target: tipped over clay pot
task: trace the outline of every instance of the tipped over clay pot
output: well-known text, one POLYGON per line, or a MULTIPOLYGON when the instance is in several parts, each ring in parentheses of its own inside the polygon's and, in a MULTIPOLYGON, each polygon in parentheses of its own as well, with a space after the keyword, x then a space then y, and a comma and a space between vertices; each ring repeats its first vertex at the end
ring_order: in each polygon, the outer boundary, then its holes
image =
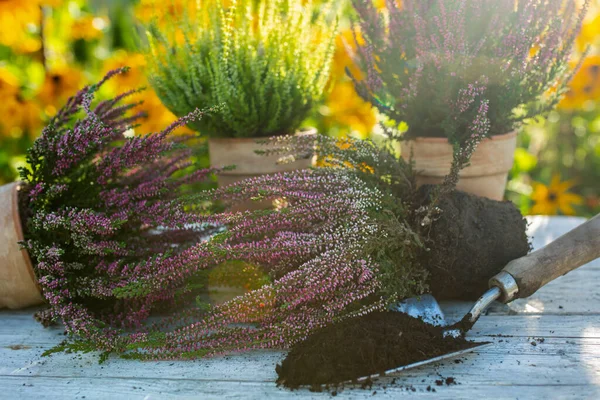
POLYGON ((19 183, 12 183, 0 187, 0 309, 5 308, 15 309, 27 307, 43 303, 43 299, 37 284, 31 260, 26 250, 21 250, 18 242, 23 240, 23 231, 19 213, 18 191, 19 183))

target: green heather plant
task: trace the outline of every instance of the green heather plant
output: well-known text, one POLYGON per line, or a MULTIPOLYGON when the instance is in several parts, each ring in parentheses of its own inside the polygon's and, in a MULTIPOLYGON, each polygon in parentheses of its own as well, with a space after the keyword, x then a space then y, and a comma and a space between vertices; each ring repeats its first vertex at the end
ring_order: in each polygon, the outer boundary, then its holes
POLYGON ((177 116, 184 116, 194 109, 222 105, 222 111, 189 124, 197 131, 210 137, 264 137, 294 133, 314 105, 321 97, 329 77, 330 65, 334 49, 334 38, 337 28, 337 21, 328 8, 319 11, 310 1, 296 0, 274 0, 270 1, 236 0, 229 2, 218 0, 199 1, 196 9, 182 13, 181 19, 167 21, 164 30, 155 23, 148 27, 149 49, 147 55, 151 83, 163 103, 177 116))
POLYGON ((489 122, 489 136, 509 133, 527 119, 538 116, 554 107, 565 90, 573 72, 569 70, 569 56, 589 4, 587 0, 580 9, 576 0, 403 0, 400 7, 395 0, 386 0, 386 10, 383 14, 375 8, 371 0, 352 0, 358 16, 361 37, 356 37, 358 45, 357 62, 362 68, 364 79, 353 77, 358 93, 378 108, 381 113, 398 122, 403 121, 408 124, 407 137, 447 137, 454 141, 464 141, 471 132, 470 127, 484 116, 489 122))

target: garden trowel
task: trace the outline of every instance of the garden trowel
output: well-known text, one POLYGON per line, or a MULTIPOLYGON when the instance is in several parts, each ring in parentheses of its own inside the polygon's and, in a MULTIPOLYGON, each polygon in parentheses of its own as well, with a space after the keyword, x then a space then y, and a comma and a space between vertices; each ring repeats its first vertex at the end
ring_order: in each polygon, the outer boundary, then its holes
MULTIPOLYGON (((504 303, 510 302, 516 299, 528 297, 546 284, 563 275, 579 267, 600 257, 600 214, 599 214, 540 249, 507 264, 502 271, 490 279, 489 284, 490 289, 483 294, 461 321, 448 327, 442 311, 434 297, 430 295, 423 295, 417 298, 407 299, 393 306, 392 311, 402 312, 436 326, 445 326, 444 336, 460 337, 467 333, 490 304, 497 300, 504 303)), ((493 344, 484 343, 459 351, 446 354, 433 358, 402 366, 386 371, 386 375, 471 352, 493 344)), ((377 374, 359 378, 358 381, 363 381, 383 374, 377 374)))

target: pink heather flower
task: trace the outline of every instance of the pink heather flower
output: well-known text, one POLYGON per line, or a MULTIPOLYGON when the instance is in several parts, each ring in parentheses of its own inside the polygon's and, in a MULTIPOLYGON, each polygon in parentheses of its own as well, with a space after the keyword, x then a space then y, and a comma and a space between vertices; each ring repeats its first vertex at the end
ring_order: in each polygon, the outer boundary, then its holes
POLYGON ((135 282, 139 275, 163 274, 159 266, 171 257, 177 257, 210 232, 209 225, 199 225, 200 216, 186 212, 183 197, 190 193, 193 184, 207 179, 213 171, 205 170, 189 171, 191 151, 171 140, 168 134, 175 128, 202 117, 203 113, 196 111, 174 123, 163 132, 130 138, 123 136, 141 115, 133 110, 138 103, 120 104, 135 91, 130 91, 93 106, 94 95, 104 82, 125 69, 110 71, 98 84, 86 87, 70 99, 50 122, 28 152, 29 166, 20 172, 24 185, 20 194, 26 207, 25 240, 22 245, 32 257, 38 282, 49 307, 36 315, 45 324, 61 321, 69 333, 96 343, 98 349, 114 348, 120 327, 138 327, 156 307, 167 303, 189 300, 189 293, 182 293, 182 286, 164 286, 152 293, 131 293, 125 300, 116 290, 125 284, 135 282))

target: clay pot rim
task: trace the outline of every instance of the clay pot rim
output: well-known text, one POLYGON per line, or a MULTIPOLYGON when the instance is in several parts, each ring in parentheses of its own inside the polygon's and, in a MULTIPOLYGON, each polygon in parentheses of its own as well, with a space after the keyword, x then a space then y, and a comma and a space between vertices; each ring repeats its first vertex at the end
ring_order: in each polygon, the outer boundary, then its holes
MULTIPOLYGON (((13 217, 15 222, 15 226, 17 237, 19 241, 24 241, 24 234, 22 222, 20 218, 20 211, 18 197, 22 186, 22 182, 15 182, 12 191, 12 199, 15 212, 13 213, 13 217)), ((33 268, 33 264, 29 255, 27 251, 23 248, 23 255, 27 268, 29 274, 36 286, 41 296, 41 289, 39 285, 38 281, 33 268)))
MULTIPOLYGON (((208 140, 213 142, 220 143, 224 142, 233 143, 255 143, 262 140, 267 140, 272 137, 286 136, 286 134, 282 135, 278 135, 259 137, 237 138, 215 138, 209 137, 208 140)), ((319 134, 318 133, 317 129, 313 127, 307 128, 303 130, 295 132, 293 135, 298 136, 306 136, 319 134)))
MULTIPOLYGON (((403 142, 415 142, 444 143, 448 143, 448 138, 442 137, 417 137, 413 139, 404 140, 403 142)), ((507 133, 484 138, 483 141, 499 141, 508 140, 513 138, 518 135, 517 129, 507 133)))

